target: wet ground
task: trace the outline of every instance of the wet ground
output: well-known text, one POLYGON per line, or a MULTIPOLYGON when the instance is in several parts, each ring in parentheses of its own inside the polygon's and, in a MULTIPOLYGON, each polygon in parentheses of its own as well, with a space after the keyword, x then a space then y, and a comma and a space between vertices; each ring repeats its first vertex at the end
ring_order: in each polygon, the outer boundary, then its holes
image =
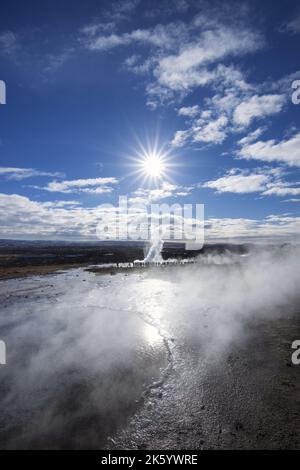
POLYGON ((7 364, 0 367, 0 448, 102 448, 112 432, 116 432, 139 407, 148 393, 157 386, 155 381, 160 381, 168 367, 169 361, 164 339, 152 325, 137 314, 118 297, 119 284, 125 281, 120 277, 103 276, 98 278, 80 269, 57 275, 5 281, 0 284, 1 300, 1 339, 5 341, 7 350, 7 364), (115 292, 110 291, 113 282, 115 292))
MULTIPOLYGON (((203 285, 203 279, 212 279, 216 269, 221 280, 231 276, 230 271, 237 267, 220 267, 207 268, 204 278, 199 277, 198 267, 192 267, 189 275, 173 267, 162 272, 158 270, 98 276, 78 268, 61 274, 4 281, 0 283, 1 310, 0 323, 0 338, 7 343, 7 365, 0 367, 0 448, 134 448, 173 449, 211 448, 300 448, 300 368, 291 364, 291 342, 300 337, 299 305, 295 297, 283 300, 285 295, 254 306, 263 310, 255 315, 249 305, 254 300, 246 291, 242 296, 220 298, 220 292, 209 289, 212 285, 203 285)), ((234 285, 239 294, 243 287, 234 285)))

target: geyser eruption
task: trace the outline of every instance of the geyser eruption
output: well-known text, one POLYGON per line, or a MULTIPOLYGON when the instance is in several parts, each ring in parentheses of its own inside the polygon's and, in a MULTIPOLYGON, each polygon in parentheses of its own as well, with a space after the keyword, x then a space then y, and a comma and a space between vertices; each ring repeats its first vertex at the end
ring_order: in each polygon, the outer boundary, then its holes
POLYGON ((150 246, 147 254, 143 261, 143 262, 148 263, 159 263, 163 261, 161 254, 162 249, 163 247, 163 243, 162 236, 160 232, 160 230, 158 230, 154 232, 152 237, 150 241, 150 246))
POLYGON ((155 239, 150 246, 149 250, 146 257, 144 258, 143 262, 148 263, 155 263, 162 262, 163 260, 161 255, 161 251, 163 246, 163 241, 160 239, 155 239))

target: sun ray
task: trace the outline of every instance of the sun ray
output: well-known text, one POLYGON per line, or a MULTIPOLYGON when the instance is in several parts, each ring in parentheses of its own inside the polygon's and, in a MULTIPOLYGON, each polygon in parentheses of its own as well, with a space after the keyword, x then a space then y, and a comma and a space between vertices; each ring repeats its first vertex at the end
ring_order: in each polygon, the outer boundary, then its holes
POLYGON ((132 165, 134 168, 133 173, 138 177, 136 178, 144 182, 142 183, 159 184, 164 180, 169 178, 169 170, 172 168, 170 151, 165 150, 165 145, 160 147, 157 138, 151 143, 148 139, 144 144, 138 139, 138 147, 131 156, 132 165))
POLYGON ((126 177, 129 187, 134 188, 137 184, 141 187, 152 187, 159 188, 165 182, 172 184, 176 184, 177 177, 182 174, 182 170, 184 165, 175 148, 171 146, 169 140, 162 142, 157 131, 152 137, 145 135, 143 140, 133 129, 131 129, 134 135, 135 145, 130 144, 130 149, 124 155, 124 164, 127 168, 126 177))

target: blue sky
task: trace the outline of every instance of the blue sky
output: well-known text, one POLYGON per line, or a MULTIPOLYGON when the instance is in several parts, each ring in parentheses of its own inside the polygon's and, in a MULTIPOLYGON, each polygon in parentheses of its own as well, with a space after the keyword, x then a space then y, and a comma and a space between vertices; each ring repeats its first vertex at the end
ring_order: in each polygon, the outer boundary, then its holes
POLYGON ((200 0, 150 1, 145 0, 40 2, 31 0, 26 2, 9 1, 1 5, 0 24, 0 79, 6 83, 6 105, 0 105, 0 213, 2 238, 94 239, 99 206, 104 203, 117 204, 119 195, 127 195, 131 203, 204 203, 208 238, 236 240, 255 237, 287 239, 299 235, 300 169, 300 106, 292 103, 292 83, 300 79, 299 50, 300 28, 300 7, 298 1, 209 2, 200 0), (160 178, 147 178, 139 170, 144 157, 142 149, 153 149, 155 145, 167 156, 164 171, 160 178))

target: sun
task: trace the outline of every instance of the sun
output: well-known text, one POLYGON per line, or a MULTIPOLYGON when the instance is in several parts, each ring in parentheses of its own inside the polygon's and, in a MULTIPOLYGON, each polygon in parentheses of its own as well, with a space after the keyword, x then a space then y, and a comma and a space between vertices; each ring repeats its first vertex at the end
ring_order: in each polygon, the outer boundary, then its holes
POLYGON ((137 146, 132 148, 131 152, 127 157, 131 162, 127 164, 134 169, 128 174, 135 180, 139 181, 139 184, 143 186, 148 186, 159 187, 160 184, 165 181, 172 181, 172 175, 175 167, 180 166, 174 160, 175 157, 173 152, 173 148, 170 147, 169 142, 162 144, 159 141, 158 137, 151 140, 148 138, 143 142, 137 137, 137 146))
POLYGON ((146 176, 153 178, 161 178, 165 170, 165 165, 162 156, 158 153, 152 152, 154 153, 146 154, 144 157, 142 163, 142 169, 146 176))

